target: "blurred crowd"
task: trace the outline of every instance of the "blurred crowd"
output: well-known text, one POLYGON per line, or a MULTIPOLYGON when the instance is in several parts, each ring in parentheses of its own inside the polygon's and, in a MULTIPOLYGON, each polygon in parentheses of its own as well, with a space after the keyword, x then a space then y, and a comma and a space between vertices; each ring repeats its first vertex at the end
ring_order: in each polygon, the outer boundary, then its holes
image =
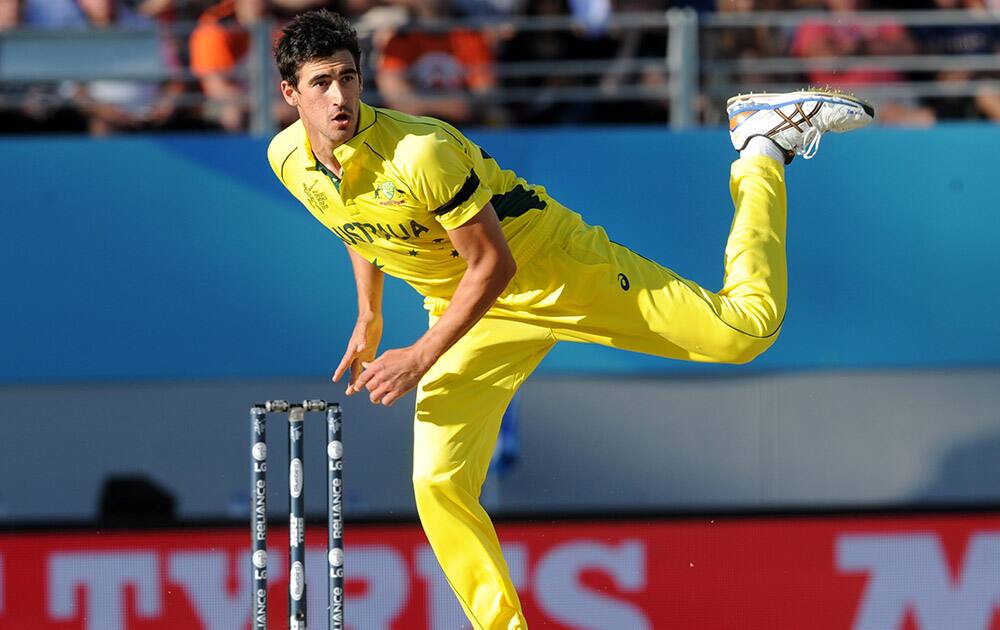
MULTIPOLYGON (((1000 121, 1000 90, 991 84, 1000 78, 1000 21, 995 13, 1000 7, 996 0, 720 0, 720 12, 737 13, 773 10, 809 10, 829 13, 829 20, 806 19, 792 28, 758 27, 723 31, 715 41, 714 57, 748 61, 743 67, 752 67, 755 59, 786 56, 807 61, 805 71, 776 77, 783 82, 798 80, 816 86, 830 86, 859 93, 874 92, 881 124, 916 126, 928 126, 939 120, 959 119, 1000 121), (983 17, 978 23, 963 24, 933 23, 909 27, 890 18, 877 21, 858 19, 859 11, 925 11, 963 12, 971 17, 983 17), (934 55, 945 62, 941 68, 929 70, 906 60, 934 55), (897 58, 899 64, 869 61, 870 57, 897 58), (916 84, 928 88, 922 92, 908 88, 916 84), (821 63, 839 60, 837 68, 821 63), (969 56, 989 62, 975 64, 969 56)), ((738 72, 732 79, 752 84, 776 81, 772 73, 738 72)))
MULTIPOLYGON (((777 22, 701 29, 699 45, 704 68, 696 110, 704 124, 722 124, 726 90, 775 89, 810 84, 864 93, 874 89, 882 124, 930 125, 942 119, 1000 120, 1000 72, 981 60, 1000 59, 1000 29, 997 21, 911 26, 888 19, 859 19, 857 11, 962 10, 981 16, 1000 9, 998 0, 0 0, 0 38, 22 31, 65 34, 66 41, 85 42, 87 32, 108 29, 154 33, 149 76, 138 79, 93 66, 73 76, 36 80, 12 71, 0 56, 0 132, 87 132, 95 135, 154 130, 247 130, 252 122, 255 36, 273 39, 284 20, 304 10, 323 6, 352 17, 362 35, 365 99, 370 102, 467 126, 666 123, 670 115, 666 28, 615 24, 613 15, 643 12, 661 15, 671 7, 689 7, 703 15, 721 16, 772 11, 810 11, 844 16, 830 21, 807 18, 794 25, 777 22), (928 55, 956 58, 938 68, 868 61, 870 57, 908 59, 928 55), (571 15, 576 19, 570 28, 536 28, 549 17, 571 15), (784 59, 806 61, 790 70, 778 63, 784 59), (915 91, 906 88, 917 84, 937 89, 915 91)), ((281 126, 293 121, 296 113, 280 99, 275 85, 268 118, 281 126)), ((70 46, 53 53, 55 64, 75 56, 70 46)))

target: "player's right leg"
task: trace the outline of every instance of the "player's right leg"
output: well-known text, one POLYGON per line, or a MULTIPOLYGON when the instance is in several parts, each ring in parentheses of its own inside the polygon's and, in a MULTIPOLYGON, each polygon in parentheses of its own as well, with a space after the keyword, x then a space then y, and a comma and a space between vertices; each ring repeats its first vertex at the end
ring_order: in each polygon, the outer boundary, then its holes
POLYGON ((556 342, 549 329, 528 323, 484 317, 437 361, 419 383, 414 428, 414 460, 413 481, 418 512, 428 540, 458 600, 476 630, 527 630, 527 625, 489 516, 479 503, 480 490, 485 479, 503 415, 512 395, 556 342))

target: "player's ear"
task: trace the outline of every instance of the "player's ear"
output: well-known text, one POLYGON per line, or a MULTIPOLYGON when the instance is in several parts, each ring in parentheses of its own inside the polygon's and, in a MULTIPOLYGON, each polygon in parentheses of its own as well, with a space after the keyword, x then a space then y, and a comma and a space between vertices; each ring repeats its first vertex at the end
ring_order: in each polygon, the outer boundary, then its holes
POLYGON ((299 103, 299 95, 295 86, 283 79, 280 85, 280 90, 285 101, 292 107, 297 107, 299 103))

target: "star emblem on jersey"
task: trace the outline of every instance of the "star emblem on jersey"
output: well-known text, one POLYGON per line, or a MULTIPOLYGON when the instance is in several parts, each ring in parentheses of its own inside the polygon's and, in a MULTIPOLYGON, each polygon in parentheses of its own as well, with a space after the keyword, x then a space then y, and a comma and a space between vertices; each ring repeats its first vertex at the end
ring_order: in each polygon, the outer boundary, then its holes
POLYGON ((456 251, 458 250, 452 250, 451 253, 451 257, 458 257, 459 255, 460 254, 456 251))
POLYGON ((415 250, 411 250, 407 253, 411 256, 415 256, 414 257, 418 255, 418 252, 415 250))

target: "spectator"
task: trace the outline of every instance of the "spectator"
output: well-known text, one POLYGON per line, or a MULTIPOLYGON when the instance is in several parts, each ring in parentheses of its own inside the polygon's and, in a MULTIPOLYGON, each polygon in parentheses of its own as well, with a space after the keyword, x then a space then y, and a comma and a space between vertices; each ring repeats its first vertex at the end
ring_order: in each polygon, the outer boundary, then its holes
MULTIPOLYGON (((513 118, 518 124, 537 125, 590 123, 595 118, 595 108, 591 102, 570 99, 560 95, 560 91, 571 87, 596 85, 595 72, 589 77, 556 73, 534 72, 530 76, 516 75, 504 78, 503 87, 518 90, 527 96, 511 104, 510 111, 513 118)), ((582 29, 561 28, 548 31, 519 31, 502 44, 501 57, 503 63, 521 63, 609 59, 615 51, 615 43, 609 38, 601 36, 588 37, 582 29)), ((527 15, 531 17, 568 16, 570 8, 566 0, 535 0, 528 6, 527 15)))
MULTIPOLYGON (((705 35, 704 53, 707 58, 736 62, 742 61, 751 62, 756 59, 784 56, 789 46, 787 31, 770 26, 756 25, 751 26, 709 30, 705 35)), ((727 73, 707 73, 705 77, 706 87, 711 96, 726 98, 733 93, 769 90, 769 85, 779 80, 801 82, 801 77, 784 75, 780 76, 756 70, 743 69, 727 73)), ((757 11, 773 11, 785 8, 779 0, 718 0, 717 7, 720 14, 747 14, 757 11)), ((724 101, 711 100, 704 105, 705 123, 723 124, 728 118, 724 101)), ((752 62, 747 67, 753 68, 752 62)))
POLYGON ((389 40, 411 21, 410 11, 402 6, 375 6, 369 8, 354 19, 354 25, 357 31, 362 54, 360 71, 364 90, 368 90, 372 103, 379 105, 377 84, 375 78, 381 62, 381 56, 389 40))
MULTIPOLYGON (((382 98, 389 107, 414 114, 438 117, 457 125, 490 124, 501 118, 501 109, 484 103, 478 98, 490 94, 496 86, 493 51, 489 40, 484 34, 466 29, 454 29, 446 32, 421 30, 417 27, 403 29, 389 37, 382 52, 375 80, 382 98)), ((434 20, 450 17, 445 0, 397 0, 396 4, 408 7, 413 16, 421 20, 434 20)))
MULTIPOLYGON (((273 36, 278 36, 282 24, 289 15, 323 4, 323 0, 284 0, 272 2, 265 0, 223 0, 201 14, 190 40, 190 66, 193 73, 199 78, 202 90, 207 98, 207 118, 229 132, 244 131, 247 127, 250 104, 248 98, 247 55, 250 49, 250 33, 254 26, 266 18, 273 18, 278 22, 273 36)), ((284 102, 277 90, 270 90, 272 114, 280 126, 287 126, 297 119, 296 111, 284 102)))
POLYGON ((173 0, 140 0, 135 5, 136 12, 144 16, 154 19, 170 21, 175 11, 175 6, 173 0))
MULTIPOLYGON (((88 119, 89 132, 93 135, 102 135, 162 126, 170 120, 174 113, 176 99, 184 87, 178 82, 103 80, 97 80, 81 84, 66 84, 64 94, 69 95, 88 119)), ((153 29, 154 25, 149 19, 134 12, 116 0, 78 0, 79 6, 90 27, 99 29, 115 27, 120 28, 153 29)), ((163 62, 168 69, 177 70, 176 51, 169 46, 169 40, 164 39, 162 48, 163 62)))
MULTIPOLYGON (((732 60, 739 59, 754 59, 783 56, 789 48, 788 32, 771 26, 755 25, 741 28, 734 27, 720 30, 716 47, 718 57, 732 60)), ((748 14, 759 11, 778 11, 784 8, 779 0, 718 0, 717 6, 719 13, 732 14, 748 14)), ((753 71, 743 71, 732 78, 737 82, 745 84, 762 85, 775 81, 774 75, 768 73, 753 71)))
POLYGON ((19 0, 0 0, 0 32, 16 28, 20 23, 20 19, 21 5, 19 0))
POLYGON ((452 0, 452 6, 460 15, 483 17, 506 17, 523 14, 527 5, 534 4, 526 0, 452 0))
MULTIPOLYGON (((652 92, 662 92, 663 96, 657 97, 652 94, 639 98, 623 100, 618 98, 601 104, 599 108, 599 122, 622 123, 666 123, 669 119, 669 80, 663 61, 667 49, 666 34, 660 30, 640 29, 626 29, 611 33, 615 48, 609 70, 600 79, 598 85, 602 96, 616 96, 625 87, 647 88, 652 92), (636 70, 628 70, 627 66, 639 59, 655 59, 655 63, 636 70)), ((619 13, 632 12, 665 12, 669 4, 667 0, 616 0, 614 10, 619 13)))
POLYGON ((23 11, 23 24, 32 28, 45 29, 85 28, 89 25, 79 5, 73 0, 24 0, 23 11))
POLYGON ((381 0, 341 0, 339 10, 340 14, 352 19, 357 19, 364 15, 369 11, 378 7, 381 5, 381 0))
MULTIPOLYGON (((135 7, 136 12, 156 22, 159 26, 178 68, 190 68, 189 30, 186 25, 197 20, 210 3, 205 0, 125 0, 135 7)), ((202 130, 217 129, 218 125, 208 119, 200 99, 191 98, 201 94, 201 85, 199 79, 178 72, 178 76, 171 87, 179 97, 175 111, 166 125, 170 130, 202 130)))
MULTIPOLYGON (((870 22, 848 15, 861 9, 863 0, 825 0, 825 6, 837 17, 833 20, 806 20, 794 32, 791 48, 792 55, 806 58, 817 59, 864 56, 910 55, 916 53, 916 44, 903 25, 887 21, 870 22)), ((808 70, 809 81, 814 85, 826 85, 849 90, 859 90, 867 86, 900 85, 906 78, 898 71, 865 64, 832 71, 817 67, 808 70)), ((930 125, 935 121, 933 111, 911 99, 884 99, 877 104, 880 123, 915 125, 930 125)))
MULTIPOLYGON (((24 114, 20 110, 23 97, 23 89, 19 86, 13 86, 5 82, 0 82, 0 133, 7 133, 19 131, 24 127, 26 122, 24 114)), ((20 0, 0 0, 0 33, 17 28, 20 23, 21 4, 20 0)))
MULTIPOLYGON (((608 0, 569 0, 569 10, 574 19, 583 24, 588 34, 594 35, 602 33, 606 28, 612 14, 612 2, 608 0)), ((620 6, 618 10, 630 10, 620 6)))
MULTIPOLYGON (((915 32, 923 52, 932 55, 992 55, 1000 52, 1000 29, 992 25, 965 24, 961 25, 936 25, 919 28, 915 32)), ((973 96, 938 96, 925 99, 925 103, 933 109, 939 119, 984 119, 1000 121, 1000 94, 988 88, 979 88, 973 96)), ((976 80, 992 78, 990 74, 963 69, 946 69, 933 74, 930 78, 942 84, 958 85, 976 80)), ((978 0, 933 0, 934 7, 943 10, 956 10, 985 11, 985 6, 978 0)))
MULTIPOLYGON (((65 106, 56 94, 56 85, 31 84, 0 81, 0 134, 16 133, 23 134, 45 132, 81 132, 85 130, 84 120, 74 108, 65 106)), ((26 0, 0 0, 0 33, 28 25, 25 21, 28 7, 26 0)), ((36 23, 28 26, 39 27, 36 23)))
POLYGON ((190 64, 192 72, 200 79, 202 89, 207 99, 207 117, 231 133, 246 129, 249 106, 246 98, 248 82, 238 75, 242 69, 250 44, 249 30, 262 19, 265 7, 264 0, 223 0, 204 12, 199 19, 190 39, 190 64))

